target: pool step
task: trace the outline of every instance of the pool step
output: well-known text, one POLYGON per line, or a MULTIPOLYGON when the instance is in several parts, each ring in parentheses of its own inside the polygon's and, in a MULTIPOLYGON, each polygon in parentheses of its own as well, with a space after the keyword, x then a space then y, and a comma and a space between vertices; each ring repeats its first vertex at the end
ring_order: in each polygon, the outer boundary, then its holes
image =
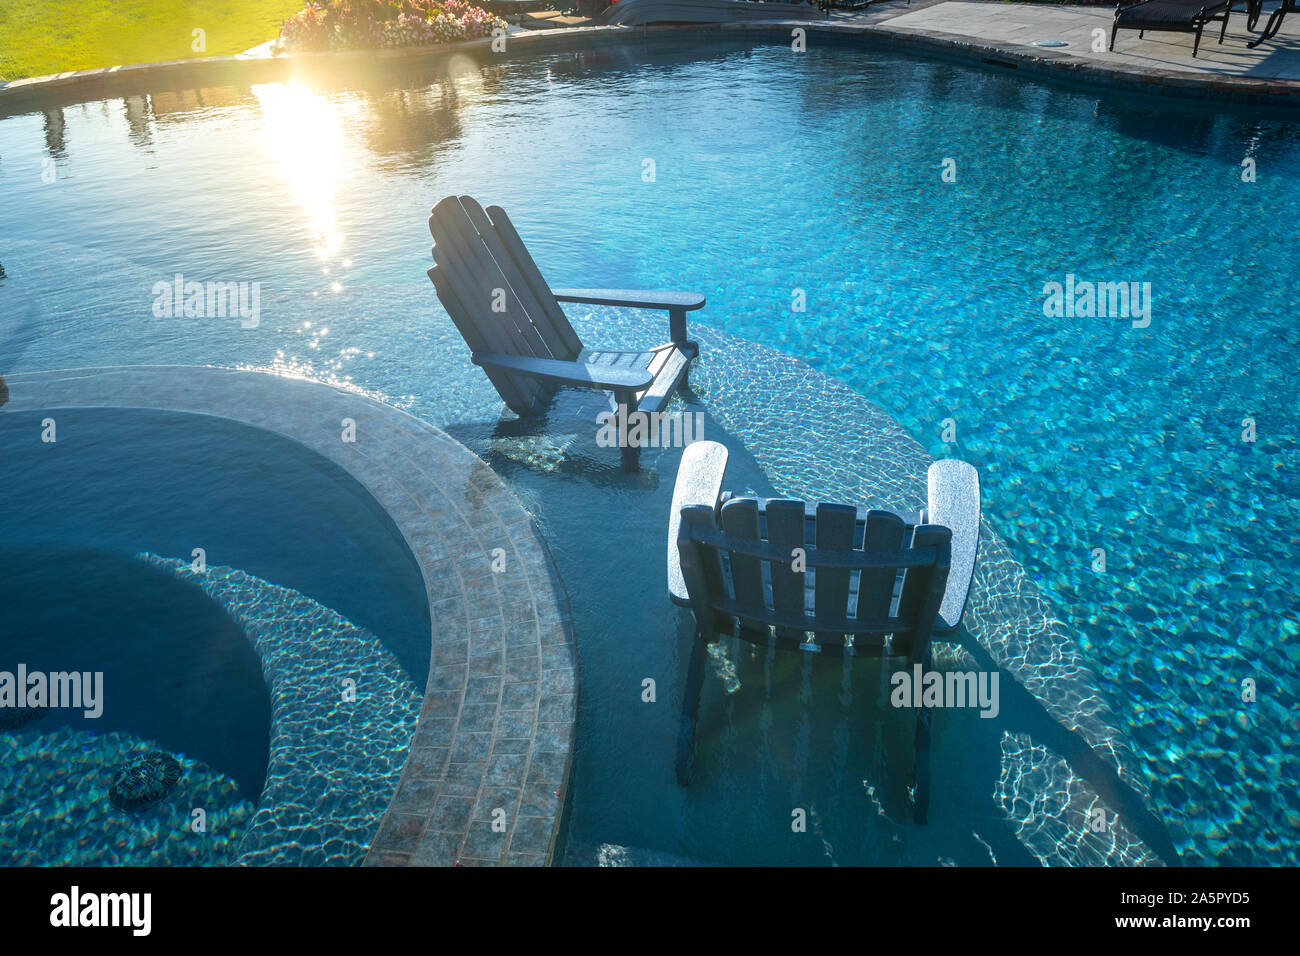
POLYGON ((1062 756, 1023 733, 1003 732, 1001 776, 994 791, 995 807, 1015 832, 1016 839, 1044 866, 1165 866, 1161 858, 1126 825, 1121 814, 1107 804, 1062 756))
POLYGON ((259 655, 273 711, 265 785, 250 826, 240 842, 238 865, 360 865, 395 790, 418 719, 422 697, 395 657, 372 633, 299 592, 269 582, 232 567, 213 565, 196 572, 189 561, 142 553, 139 558, 201 588, 238 624, 259 655), (349 686, 358 692, 343 696, 349 686))

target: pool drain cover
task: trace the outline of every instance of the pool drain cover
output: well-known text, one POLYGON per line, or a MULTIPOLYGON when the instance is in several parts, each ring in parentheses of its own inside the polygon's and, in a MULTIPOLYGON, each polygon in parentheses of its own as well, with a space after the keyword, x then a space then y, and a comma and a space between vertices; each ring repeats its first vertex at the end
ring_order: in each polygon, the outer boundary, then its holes
POLYGON ((124 810, 134 810, 148 807, 160 801, 174 787, 180 776, 180 765, 171 755, 161 752, 151 752, 128 764, 120 771, 109 791, 109 798, 113 805, 124 810))

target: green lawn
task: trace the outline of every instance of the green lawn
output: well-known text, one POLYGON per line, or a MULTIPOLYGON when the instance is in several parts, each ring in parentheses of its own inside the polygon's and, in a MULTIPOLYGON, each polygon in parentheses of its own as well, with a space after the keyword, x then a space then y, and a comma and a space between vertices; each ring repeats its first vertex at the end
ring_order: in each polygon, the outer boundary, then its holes
POLYGON ((56 72, 202 56, 236 54, 277 36, 280 23, 305 5, 304 0, 51 0, 0 0, 0 81, 56 72), (193 50, 195 28, 205 31, 206 51, 193 50))

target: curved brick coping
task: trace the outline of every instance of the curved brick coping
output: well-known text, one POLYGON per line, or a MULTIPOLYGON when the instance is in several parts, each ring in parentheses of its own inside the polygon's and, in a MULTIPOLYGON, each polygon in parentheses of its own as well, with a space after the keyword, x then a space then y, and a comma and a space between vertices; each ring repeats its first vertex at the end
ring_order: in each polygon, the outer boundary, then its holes
MULTIPOLYGON (((1072 84, 1251 105, 1291 108, 1300 106, 1300 80, 1242 76, 1186 70, 1153 69, 1120 61, 1100 61, 1058 50, 994 41, 891 24, 894 17, 866 22, 845 18, 829 21, 764 21, 716 24, 586 27, 521 32, 509 35, 505 56, 536 54, 634 41, 649 33, 741 31, 787 36, 796 25, 815 37, 872 45, 888 44, 904 50, 996 68, 1025 69, 1040 76, 1072 84)), ((0 82, 0 115, 62 90, 75 100, 153 85, 160 81, 173 83, 242 84, 277 81, 342 68, 366 69, 404 62, 451 60, 456 54, 488 53, 492 40, 484 39, 420 47, 285 55, 253 54, 189 59, 85 70, 0 82)))
POLYGON ((444 432, 384 403, 320 383, 267 373, 208 367, 142 366, 25 373, 8 376, 10 397, 0 414, 80 407, 137 407, 217 416, 286 436, 342 467, 371 494, 399 528, 424 577, 432 626, 432 652, 425 701, 398 788, 369 850, 366 865, 549 864, 559 834, 576 718, 575 642, 567 598, 547 548, 528 513, 493 470, 444 432), (355 421, 355 443, 342 441, 342 419, 355 421))

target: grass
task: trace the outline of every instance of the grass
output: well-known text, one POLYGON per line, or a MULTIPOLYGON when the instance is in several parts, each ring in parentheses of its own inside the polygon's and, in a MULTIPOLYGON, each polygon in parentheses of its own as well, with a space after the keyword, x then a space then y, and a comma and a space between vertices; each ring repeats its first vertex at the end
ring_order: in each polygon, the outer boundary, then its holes
POLYGON ((175 59, 236 54, 278 36, 280 23, 305 5, 306 0, 67 0, 0 0, 0 81, 58 72, 175 59), (195 29, 203 29, 206 50, 193 50, 195 29))

